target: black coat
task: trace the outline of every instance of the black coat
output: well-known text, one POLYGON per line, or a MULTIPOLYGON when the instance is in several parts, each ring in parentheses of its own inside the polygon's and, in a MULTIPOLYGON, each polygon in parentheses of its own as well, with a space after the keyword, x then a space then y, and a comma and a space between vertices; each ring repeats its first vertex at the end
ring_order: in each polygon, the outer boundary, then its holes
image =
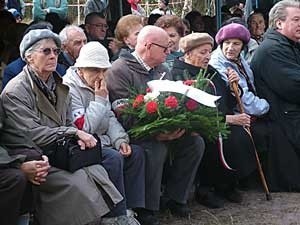
POLYGON ((300 98, 300 45, 291 40, 274 30, 270 29, 266 33, 264 40, 257 50, 252 60, 251 65, 255 77, 257 92, 259 96, 266 99, 270 105, 270 110, 267 116, 271 128, 269 144, 270 151, 268 164, 271 185, 274 190, 300 190, 300 98))
MULTIPOLYGON (((206 183, 210 185, 221 185, 225 183, 234 183, 236 178, 244 178, 254 171, 256 166, 254 155, 250 140, 246 133, 241 126, 230 126, 229 128, 231 132, 227 139, 223 139, 224 153, 226 160, 230 166, 237 171, 233 171, 225 170, 221 164, 218 152, 217 143, 210 143, 206 141, 206 150, 199 169, 199 178, 202 183, 206 183)), ((218 101, 218 109, 225 115, 234 114, 233 110, 236 105, 235 97, 233 96, 229 87, 224 80, 222 80, 221 76, 213 67, 209 66, 207 70, 207 74, 215 74, 212 79, 216 89, 216 95, 222 96, 218 101)), ((176 58, 171 73, 174 80, 178 80, 195 79, 201 68, 186 63, 176 58)))

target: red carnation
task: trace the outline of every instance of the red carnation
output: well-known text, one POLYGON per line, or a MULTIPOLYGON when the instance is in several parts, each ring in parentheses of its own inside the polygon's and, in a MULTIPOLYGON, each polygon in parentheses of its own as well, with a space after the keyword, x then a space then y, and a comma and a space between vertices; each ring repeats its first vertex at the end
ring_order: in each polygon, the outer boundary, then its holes
POLYGON ((199 104, 194 100, 193 99, 189 99, 185 104, 185 105, 188 110, 189 111, 193 111, 197 109, 199 104))
POLYGON ((136 108, 140 106, 144 101, 144 95, 140 94, 139 96, 138 94, 133 103, 133 108, 136 108))
POLYGON ((150 101, 146 103, 146 109, 147 113, 152 114, 156 113, 158 108, 158 103, 155 101, 150 101))
POLYGON ((152 91, 148 86, 146 89, 146 93, 148 93, 152 92, 152 91))
POLYGON ((189 86, 191 86, 197 81, 193 80, 186 80, 182 83, 189 86))
POLYGON ((165 106, 172 109, 176 108, 178 105, 178 101, 176 97, 174 96, 170 96, 166 98, 164 102, 165 106))

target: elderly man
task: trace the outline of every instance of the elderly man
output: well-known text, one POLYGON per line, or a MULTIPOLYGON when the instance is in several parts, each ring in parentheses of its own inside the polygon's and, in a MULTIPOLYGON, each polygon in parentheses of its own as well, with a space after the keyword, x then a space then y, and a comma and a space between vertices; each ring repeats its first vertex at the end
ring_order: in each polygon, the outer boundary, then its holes
MULTIPOLYGON (((161 189, 161 185, 163 170, 165 165, 165 183, 164 196, 167 200, 166 206, 170 209, 171 213, 177 216, 186 217, 191 213, 186 204, 189 194, 196 172, 204 151, 204 144, 203 139, 199 136, 192 136, 185 134, 184 130, 179 129, 169 133, 162 133, 158 134, 154 137, 149 137, 142 140, 133 140, 131 141, 137 143, 145 149, 146 159, 146 208, 138 210, 138 219, 142 225, 155 225, 160 224, 155 214, 159 208, 161 189), (165 163, 168 154, 168 150, 172 151, 172 164, 165 163)), ((113 63, 112 68, 108 71, 107 78, 107 85, 114 110, 118 111, 125 99, 129 97, 131 88, 138 90, 145 91, 147 86, 147 82, 154 79, 161 79, 170 78, 168 71, 162 64, 170 52, 168 34, 161 28, 154 26, 146 26, 140 32, 137 39, 137 44, 134 52, 125 54, 113 63)), ((127 128, 133 124, 122 121, 123 125, 127 128)))
POLYGON ((58 62, 62 65, 63 65, 65 70, 66 70, 71 66, 73 66, 75 62, 79 55, 80 49, 81 49, 83 45, 87 43, 87 38, 82 28, 79 27, 75 25, 67 25, 59 34, 59 36, 62 43, 62 51, 59 57, 58 62))
POLYGON ((300 118, 300 78, 299 74, 300 68, 300 2, 292 0, 283 0, 274 5, 269 14, 269 28, 266 33, 264 40, 257 50, 251 63, 252 68, 255 76, 257 91, 259 96, 266 99, 270 104, 270 109, 267 118, 270 128, 269 159, 269 182, 272 190, 300 191, 300 134, 299 130, 300 118))

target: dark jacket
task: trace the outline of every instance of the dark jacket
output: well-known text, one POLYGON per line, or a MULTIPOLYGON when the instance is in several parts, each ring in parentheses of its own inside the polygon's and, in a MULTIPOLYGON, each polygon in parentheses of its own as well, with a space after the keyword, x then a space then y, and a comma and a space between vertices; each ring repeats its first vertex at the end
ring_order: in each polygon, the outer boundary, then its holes
MULTIPOLYGON (((223 96, 218 100, 218 108, 224 115, 229 114, 234 114, 232 109, 236 106, 236 101, 225 81, 222 79, 220 74, 213 67, 209 65, 206 73, 210 75, 213 75, 212 81, 214 84, 216 88, 216 93, 211 93, 219 96, 223 96)), ((201 68, 188 64, 183 61, 179 59, 175 59, 173 67, 171 71, 174 80, 179 80, 196 79, 197 76, 201 68), (189 77, 185 77, 185 71, 189 73, 189 77)))
POLYGON ((142 66, 130 52, 124 52, 124 54, 120 55, 120 58, 113 63, 113 67, 108 71, 107 78, 107 86, 109 90, 109 96, 111 101, 114 109, 114 102, 119 99, 123 98, 127 98, 131 95, 131 91, 135 90, 142 93, 143 92, 145 93, 147 86, 147 82, 155 79, 159 79, 165 72, 164 79, 171 79, 168 69, 161 65, 157 66, 150 74, 146 69, 146 68, 142 66))
MULTIPOLYGON (((155 68, 153 68, 151 72, 147 70, 144 66, 142 66, 130 52, 124 51, 124 54, 120 55, 119 59, 114 62, 112 67, 108 70, 107 77, 107 87, 109 91, 109 98, 112 104, 112 108, 114 111, 119 107, 121 107, 134 92, 141 93, 146 93, 147 82, 152 80, 159 79, 164 73, 164 79, 171 79, 170 75, 167 68, 162 65, 160 65, 155 68)), ((126 130, 133 125, 133 121, 131 117, 125 120, 118 118, 126 130)))
POLYGON ((270 110, 267 116, 272 127, 272 133, 270 144, 270 157, 274 159, 271 163, 275 164, 269 173, 274 173, 272 178, 276 177, 276 181, 280 189, 289 190, 300 189, 300 100, 300 78, 299 74, 300 68, 300 45, 291 40, 274 30, 270 29, 266 33, 264 40, 256 51, 251 63, 251 67, 255 75, 256 86, 258 95, 267 100, 270 104, 270 110))
MULTIPOLYGON (((235 177, 243 178, 250 174, 255 168, 255 160, 251 144, 249 138, 241 126, 229 126, 231 134, 228 135, 228 138, 223 140, 224 154, 226 160, 232 168, 236 169, 236 171, 231 171, 224 169, 219 157, 217 143, 213 143, 206 140, 206 149, 203 160, 201 163, 199 171, 200 177, 199 175, 200 182, 209 183, 216 186, 235 183, 234 182, 235 177)), ((218 72, 212 66, 208 66, 206 72, 207 76, 213 75, 212 81, 215 86, 211 89, 215 89, 216 93, 211 93, 222 97, 218 101, 218 108, 224 116, 227 115, 234 114, 233 110, 236 104, 236 98, 233 96, 229 87, 218 72)), ((179 59, 175 59, 171 73, 174 80, 180 80, 195 79, 202 68, 186 63, 179 59)))

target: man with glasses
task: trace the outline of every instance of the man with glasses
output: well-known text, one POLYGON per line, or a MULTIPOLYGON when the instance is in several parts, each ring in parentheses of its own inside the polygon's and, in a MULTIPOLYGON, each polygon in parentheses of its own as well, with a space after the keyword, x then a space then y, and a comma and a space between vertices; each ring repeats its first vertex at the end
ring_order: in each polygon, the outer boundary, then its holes
POLYGON ((96 12, 92 12, 85 17, 85 22, 84 26, 87 38, 88 38, 88 41, 102 41, 105 39, 108 28, 107 22, 105 16, 104 18, 103 14, 96 12))
MULTIPOLYGON (((138 217, 139 222, 143 225, 157 225, 160 224, 155 212, 159 211, 161 191, 161 185, 164 169, 164 181, 165 185, 164 192, 165 206, 170 209, 171 213, 176 216, 187 217, 190 215, 190 210, 186 205, 190 190, 193 183, 196 172, 204 151, 204 144, 203 139, 199 136, 193 136, 185 134, 185 130, 179 129, 168 133, 161 133, 153 137, 148 137, 142 140, 130 140, 134 143, 138 144, 144 148, 146 156, 146 186, 146 203, 146 207, 142 209, 137 209, 138 217), (172 164, 167 160, 168 150, 172 150, 172 164)), ((118 110, 124 107, 124 102, 130 97, 132 89, 141 92, 145 92, 147 87, 147 82, 154 79, 171 79, 169 72, 162 64, 170 52, 169 37, 167 33, 162 28, 148 25, 141 30, 137 38, 137 44, 133 53, 127 52, 114 62, 107 75, 107 87, 109 91, 109 95, 113 108, 118 114, 118 110)), ((120 121, 127 130, 133 125, 132 120, 120 121)))

